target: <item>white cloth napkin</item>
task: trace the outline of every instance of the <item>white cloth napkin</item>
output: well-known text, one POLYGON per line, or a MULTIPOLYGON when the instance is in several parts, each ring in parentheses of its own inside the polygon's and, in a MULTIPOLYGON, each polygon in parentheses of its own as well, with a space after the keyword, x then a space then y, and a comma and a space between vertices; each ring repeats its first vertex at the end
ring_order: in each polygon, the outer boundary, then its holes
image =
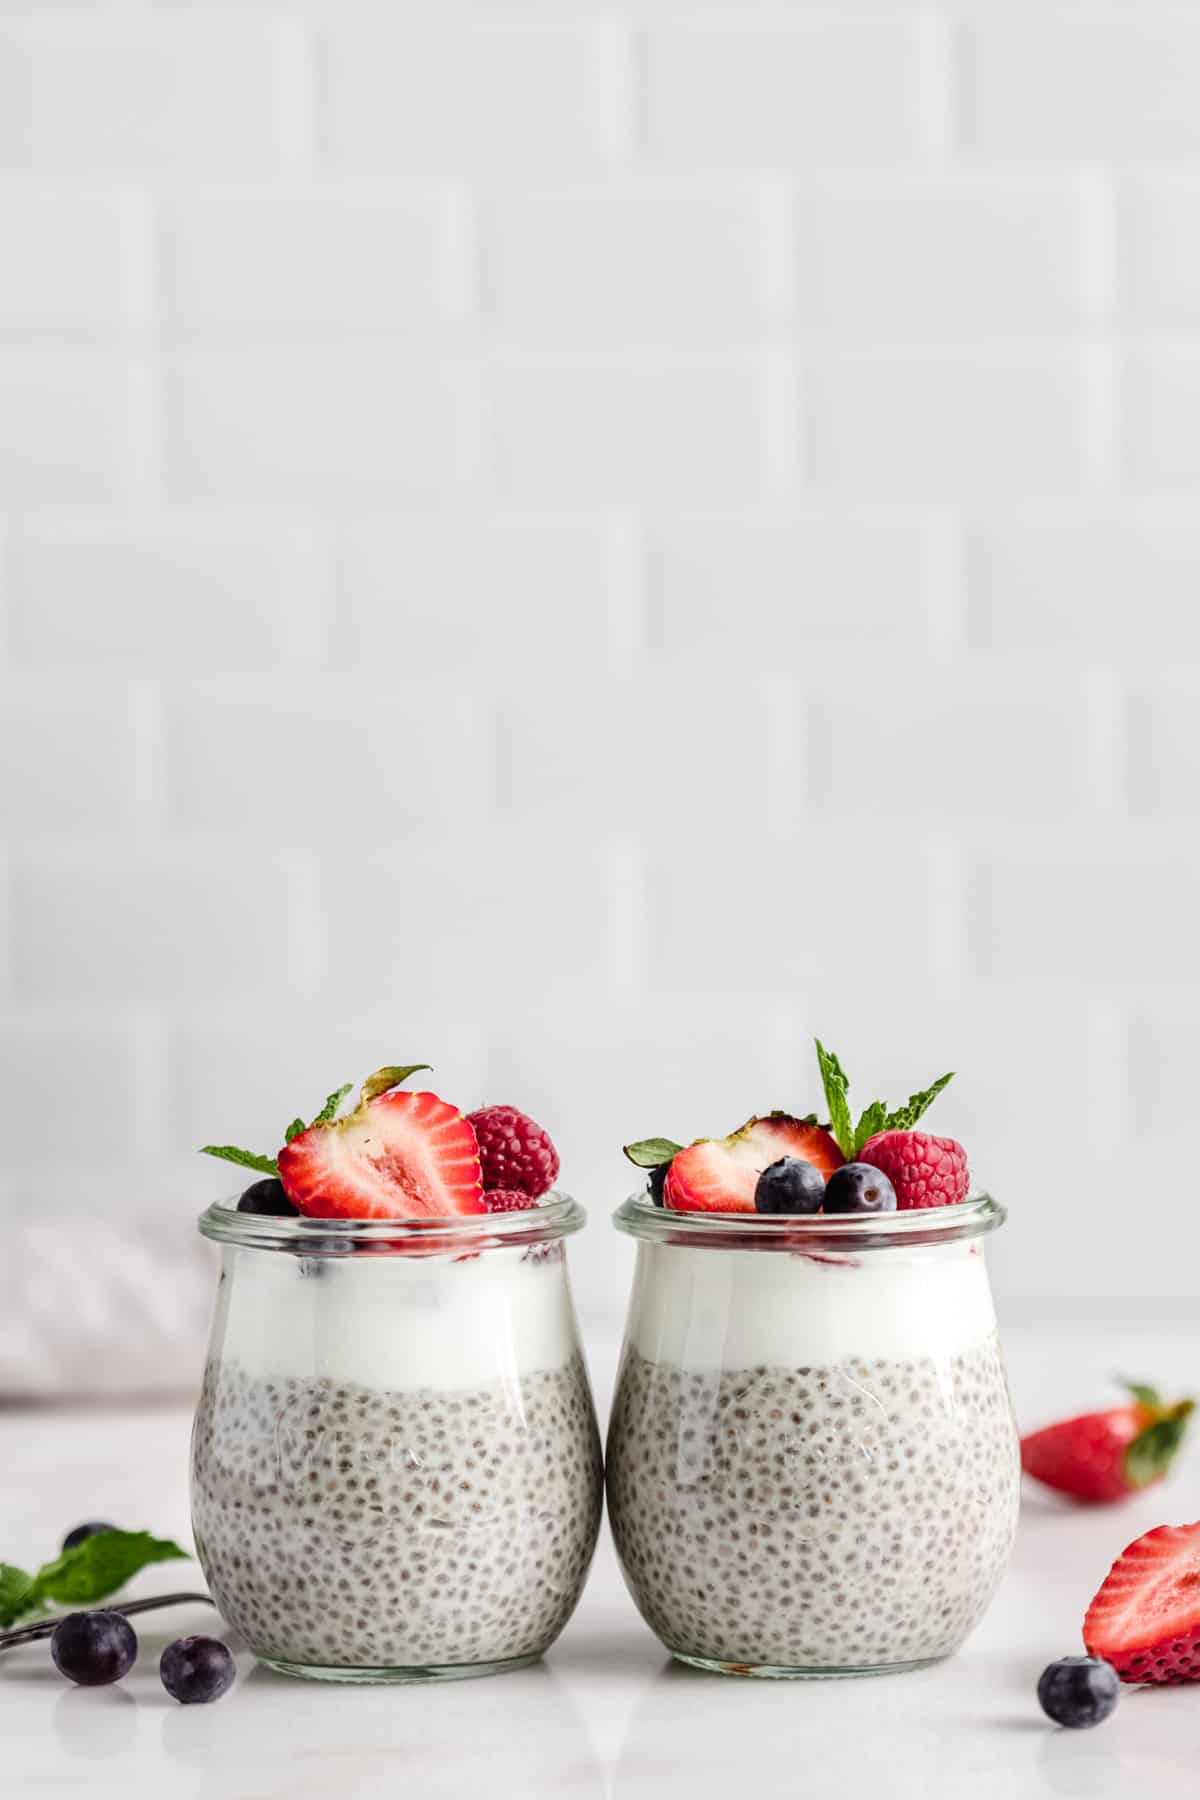
POLYGON ((200 1382, 216 1284, 217 1260, 213 1247, 176 1224, 134 1219, 115 1225, 82 1216, 55 1219, 53 1226, 6 1222, 7 1258, 0 1270, 0 1400, 72 1400, 98 1396, 179 1394, 196 1391, 200 1382))

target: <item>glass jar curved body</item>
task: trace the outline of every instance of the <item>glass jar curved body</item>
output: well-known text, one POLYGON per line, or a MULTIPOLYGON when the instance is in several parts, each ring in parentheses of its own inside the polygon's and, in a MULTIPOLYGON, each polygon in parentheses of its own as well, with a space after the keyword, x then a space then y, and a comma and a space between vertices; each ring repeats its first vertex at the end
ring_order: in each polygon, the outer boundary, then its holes
POLYGON ((781 1676, 879 1673, 929 1662, 951 1653, 979 1621, 1006 1567, 1017 1522, 1019 1452, 980 1236, 1004 1218, 1000 1207, 984 1196, 944 1213, 870 1219, 760 1219, 664 1214, 635 1198, 618 1213, 617 1225, 641 1240, 608 1442, 608 1510, 624 1577, 644 1619, 672 1653, 683 1660, 731 1672, 781 1676))
POLYGON ((264 1219, 210 1207, 200 1229, 225 1243, 215 1316, 192 1442, 192 1511, 198 1554, 219 1610, 261 1660, 288 1673, 347 1680, 404 1680, 489 1673, 533 1660, 549 1647, 574 1611, 594 1552, 602 1504, 602 1463, 595 1414, 559 1239, 584 1221, 573 1201, 555 1198, 535 1212, 408 1225, 387 1221, 341 1228, 329 1221, 264 1219))

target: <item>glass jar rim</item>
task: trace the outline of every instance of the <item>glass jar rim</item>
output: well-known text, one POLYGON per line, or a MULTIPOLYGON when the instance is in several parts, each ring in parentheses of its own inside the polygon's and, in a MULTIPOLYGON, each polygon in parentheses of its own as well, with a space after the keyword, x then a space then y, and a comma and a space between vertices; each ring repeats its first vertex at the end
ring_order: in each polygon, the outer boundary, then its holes
POLYGON ((654 1205, 644 1191, 631 1195, 612 1216, 615 1228, 641 1241, 710 1249, 859 1252, 890 1247, 959 1242, 979 1237, 999 1227, 1007 1216, 1006 1209, 989 1194, 981 1191, 954 1205, 870 1215, 766 1215, 739 1213, 672 1212, 654 1205))
POLYGON ((380 1252, 401 1254, 419 1249, 426 1254, 444 1253, 456 1256, 489 1248, 533 1245, 563 1238, 584 1228, 586 1212, 570 1195, 554 1189, 531 1208, 519 1212, 420 1218, 334 1219, 267 1215, 236 1211, 236 1201, 213 1202, 198 1218, 199 1233, 214 1242, 314 1256, 360 1244, 380 1252))

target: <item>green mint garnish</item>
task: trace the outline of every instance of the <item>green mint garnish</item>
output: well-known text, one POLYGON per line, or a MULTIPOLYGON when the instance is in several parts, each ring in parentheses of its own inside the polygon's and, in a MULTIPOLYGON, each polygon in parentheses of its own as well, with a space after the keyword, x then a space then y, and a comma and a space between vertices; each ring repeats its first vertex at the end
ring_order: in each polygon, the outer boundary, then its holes
POLYGON ((412 1075, 417 1072, 431 1069, 431 1065, 418 1064, 403 1066, 387 1066, 376 1071, 364 1082, 360 1091, 360 1104, 364 1104, 404 1082, 412 1075))
POLYGON ((953 1077, 953 1070, 941 1077, 927 1089, 911 1095, 906 1105, 888 1113, 883 1129, 911 1129, 953 1077))
POLYGON ((625 1145, 622 1153, 638 1168, 656 1168, 671 1161, 674 1156, 681 1150, 682 1146, 667 1138, 652 1138, 625 1145))
POLYGON ((8 1627, 26 1608, 23 1603, 33 1586, 33 1577, 16 1566, 0 1562, 0 1628, 8 1627))
POLYGON ((814 1039, 821 1078, 831 1122, 831 1132, 847 1160, 852 1160, 855 1146, 855 1133, 848 1102, 849 1081, 835 1053, 826 1050, 819 1040, 814 1039))
POLYGON ((278 1176, 278 1166, 275 1159, 247 1151, 238 1147, 226 1145, 208 1145, 201 1148, 201 1153, 245 1167, 270 1176, 278 1176))
POLYGON ((826 1050, 819 1040, 814 1041, 834 1138, 848 1162, 854 1160, 870 1138, 885 1130, 910 1130, 954 1076, 952 1072, 945 1074, 926 1089, 913 1094, 904 1106, 890 1110, 883 1101, 873 1101, 863 1112, 855 1126, 849 1104, 849 1081, 835 1053, 826 1050))
POLYGON ((143 1568, 153 1563, 187 1558, 188 1553, 172 1540, 158 1539, 148 1533, 113 1530, 94 1534, 42 1566, 32 1578, 9 1564, 0 1564, 0 1627, 7 1627, 22 1615, 42 1609, 49 1602, 86 1607, 112 1596, 143 1568))

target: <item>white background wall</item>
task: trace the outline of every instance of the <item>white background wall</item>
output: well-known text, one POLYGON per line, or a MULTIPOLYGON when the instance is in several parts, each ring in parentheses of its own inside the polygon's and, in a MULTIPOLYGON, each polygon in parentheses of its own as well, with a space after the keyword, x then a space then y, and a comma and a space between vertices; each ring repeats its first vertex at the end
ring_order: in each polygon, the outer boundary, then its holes
POLYGON ((272 1146, 285 1120, 381 1061, 429 1059, 455 1099, 513 1099, 548 1122, 594 1225, 575 1257, 588 1310, 621 1305, 631 1257, 605 1220, 624 1188, 622 1138, 726 1131, 755 1109, 814 1104, 813 1029, 839 1048, 868 1099, 962 1071, 935 1114, 1014 1211, 995 1263, 1009 1308, 1194 1299, 1200 1234, 1194 1114, 1200 897, 1200 7, 1183 4, 669 4, 17 4, 0 0, 0 471, 4 1204, 15 1211, 178 1219, 227 1184, 193 1149, 213 1136, 272 1146))

